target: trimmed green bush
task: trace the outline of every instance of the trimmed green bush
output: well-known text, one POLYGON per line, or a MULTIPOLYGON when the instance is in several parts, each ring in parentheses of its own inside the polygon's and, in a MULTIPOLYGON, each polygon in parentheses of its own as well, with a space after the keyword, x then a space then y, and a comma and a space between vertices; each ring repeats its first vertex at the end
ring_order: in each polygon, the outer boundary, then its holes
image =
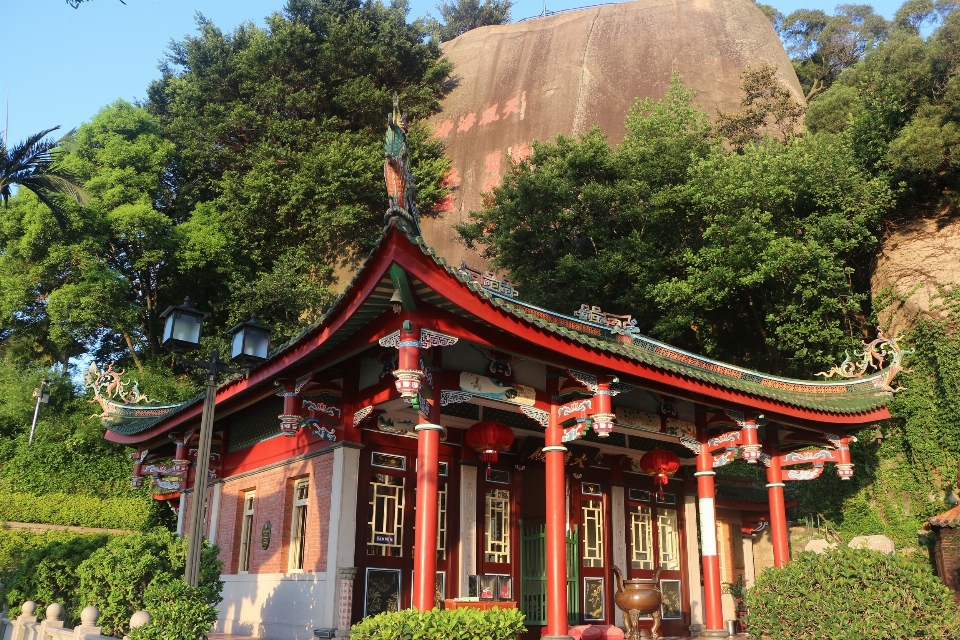
POLYGON ((218 611, 207 602, 207 595, 203 589, 190 587, 181 579, 157 580, 149 586, 144 594, 145 607, 152 615, 151 624, 130 631, 130 640, 195 640, 206 637, 218 617, 218 611))
MULTIPOLYGON (((123 636, 127 629, 130 617, 138 610, 145 609, 156 615, 147 605, 146 593, 154 583, 163 584, 182 577, 185 564, 187 540, 178 538, 170 531, 159 529, 147 533, 115 536, 103 547, 95 552, 76 569, 79 582, 77 599, 83 606, 94 605, 100 609, 101 616, 98 622, 105 635, 123 636)), ((218 548, 205 543, 201 556, 199 592, 205 604, 212 606, 220 602, 223 584, 219 577, 223 565, 217 558, 218 548)))
POLYGON ((782 569, 766 569, 746 595, 749 613, 745 620, 751 638, 768 637, 774 640, 793 640, 797 638, 831 640, 880 640, 917 638, 955 640, 960 632, 960 616, 951 592, 926 566, 906 557, 886 554, 877 551, 842 547, 823 554, 803 553, 782 569))
POLYGON ((100 498, 75 494, 48 494, 40 496, 29 494, 0 492, 0 521, 55 524, 59 525, 136 530, 143 530, 153 517, 154 501, 147 498, 100 498))
POLYGON ((518 609, 500 609, 480 610, 468 608, 460 608, 453 610, 435 610, 420 612, 412 609, 395 612, 387 612, 363 619, 351 628, 351 640, 512 640, 526 630, 523 624, 524 616, 518 609))
POLYGON ((108 543, 109 535, 71 534, 32 534, 28 532, 3 532, 4 550, 3 569, 0 573, 0 580, 3 584, 1 592, 13 615, 19 614, 20 605, 27 600, 33 600, 43 607, 55 601, 65 607, 65 621, 70 627, 77 622, 80 610, 85 606, 78 598, 77 587, 77 568, 89 557, 108 543), (15 548, 16 543, 23 543, 21 547, 15 548))

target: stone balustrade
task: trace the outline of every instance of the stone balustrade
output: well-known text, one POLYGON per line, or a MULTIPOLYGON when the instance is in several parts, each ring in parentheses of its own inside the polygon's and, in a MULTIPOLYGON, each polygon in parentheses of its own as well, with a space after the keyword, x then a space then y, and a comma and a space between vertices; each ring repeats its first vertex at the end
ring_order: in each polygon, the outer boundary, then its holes
MULTIPOLYGON (((81 623, 72 629, 66 628, 63 620, 64 608, 58 603, 52 603, 46 607, 44 619, 40 621, 36 615, 37 603, 28 600, 21 606, 21 614, 14 619, 10 619, 4 613, 0 618, 0 640, 119 640, 111 636, 102 635, 100 627, 96 624, 100 616, 100 612, 96 606, 87 606, 81 613, 81 623)), ((138 611, 130 619, 130 629, 146 625, 152 620, 150 614, 145 611, 138 611)), ((125 636, 123 640, 130 640, 125 636)))

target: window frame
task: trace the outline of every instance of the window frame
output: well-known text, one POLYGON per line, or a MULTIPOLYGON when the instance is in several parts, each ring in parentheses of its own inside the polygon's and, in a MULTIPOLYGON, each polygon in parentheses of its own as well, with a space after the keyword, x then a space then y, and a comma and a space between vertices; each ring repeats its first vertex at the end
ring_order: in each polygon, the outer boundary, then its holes
POLYGON ((238 574, 248 574, 250 569, 250 563, 256 504, 256 490, 242 492, 243 499, 241 517, 241 526, 240 543, 238 551, 238 574))
POLYGON ((300 573, 304 571, 306 556, 307 522, 310 492, 309 494, 310 482, 309 478, 302 478, 294 481, 291 505, 291 522, 288 564, 287 569, 289 573, 300 573), (305 495, 298 499, 298 493, 303 486, 305 495))

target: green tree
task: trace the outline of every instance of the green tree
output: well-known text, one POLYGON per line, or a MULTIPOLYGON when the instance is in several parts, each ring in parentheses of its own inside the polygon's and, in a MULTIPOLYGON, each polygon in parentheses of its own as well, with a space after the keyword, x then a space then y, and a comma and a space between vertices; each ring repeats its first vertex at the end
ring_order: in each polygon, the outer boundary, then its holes
POLYGON ((692 96, 676 77, 664 101, 640 101, 626 119, 627 135, 614 150, 597 130, 575 139, 560 137, 552 144, 536 144, 531 160, 516 167, 471 222, 457 229, 468 244, 484 244, 484 255, 511 272, 531 302, 559 309, 569 308, 571 298, 635 316, 642 331, 706 354, 774 372, 811 374, 868 331, 867 277, 880 221, 893 202, 887 182, 864 172, 845 139, 830 135, 746 145, 741 155, 724 149, 725 139, 714 137, 705 115, 692 106, 692 96))
MULTIPOLYGON (((341 269, 354 266, 379 237, 386 204, 382 182, 383 130, 394 92, 415 123, 438 110, 450 68, 423 22, 406 22, 407 5, 353 0, 290 0, 282 12, 269 16, 265 30, 248 23, 227 34, 200 17, 198 34, 171 45, 162 79, 150 86, 148 109, 161 120, 165 136, 179 149, 171 170, 171 213, 180 235, 178 292, 188 292, 214 314, 211 323, 222 328, 256 310, 264 321, 278 329, 277 339, 288 337, 316 318, 334 296, 331 287, 341 269)), ((414 123, 409 134, 421 208, 427 216, 444 192, 441 181, 448 165, 439 143, 429 141, 426 130, 414 123)))
POLYGON ((132 354, 139 368, 138 351, 154 351, 158 346, 156 331, 161 306, 160 291, 169 281, 178 242, 172 219, 161 209, 167 192, 164 179, 172 158, 173 144, 162 139, 157 121, 141 109, 120 100, 102 111, 76 133, 72 152, 63 155, 58 164, 82 182, 89 199, 86 205, 63 212, 70 217, 71 233, 66 236, 50 231, 45 209, 29 197, 17 197, 0 229, 0 273, 5 284, 0 288, 0 311, 12 333, 7 340, 26 342, 55 360, 66 364, 67 358, 87 352, 102 360, 120 358, 125 352, 132 354))
POLYGON ((447 0, 437 5, 437 9, 440 13, 443 22, 436 22, 436 31, 442 43, 451 40, 473 29, 484 26, 504 24, 510 22, 510 12, 513 5, 513 0, 483 0, 482 4, 480 0, 447 0))
POLYGON ((72 144, 74 131, 69 132, 58 140, 47 139, 47 135, 60 128, 58 126, 38 132, 11 148, 7 147, 4 136, 0 136, 0 197, 5 205, 12 195, 14 187, 22 187, 32 192, 52 213, 63 230, 66 226, 67 214, 57 196, 66 195, 82 205, 86 202, 86 195, 82 188, 75 184, 73 175, 55 160, 54 154, 57 149, 72 144))
POLYGON ((842 4, 837 7, 836 14, 831 16, 818 9, 802 9, 794 11, 784 18, 780 26, 780 34, 794 63, 794 68, 809 101, 836 81, 842 71, 850 67, 862 59, 865 53, 887 38, 890 30, 890 24, 869 5, 842 4))

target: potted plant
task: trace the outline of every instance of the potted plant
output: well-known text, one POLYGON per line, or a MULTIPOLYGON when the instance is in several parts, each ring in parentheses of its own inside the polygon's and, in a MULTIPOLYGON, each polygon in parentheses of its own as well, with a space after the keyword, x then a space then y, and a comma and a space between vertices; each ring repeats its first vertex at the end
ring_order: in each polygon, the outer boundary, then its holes
POLYGON ((738 631, 742 633, 746 631, 746 626, 743 620, 747 613, 747 608, 745 600, 745 594, 746 588, 744 584, 744 575, 740 573, 735 583, 724 583, 724 587, 734 600, 736 617, 738 626, 738 631))

